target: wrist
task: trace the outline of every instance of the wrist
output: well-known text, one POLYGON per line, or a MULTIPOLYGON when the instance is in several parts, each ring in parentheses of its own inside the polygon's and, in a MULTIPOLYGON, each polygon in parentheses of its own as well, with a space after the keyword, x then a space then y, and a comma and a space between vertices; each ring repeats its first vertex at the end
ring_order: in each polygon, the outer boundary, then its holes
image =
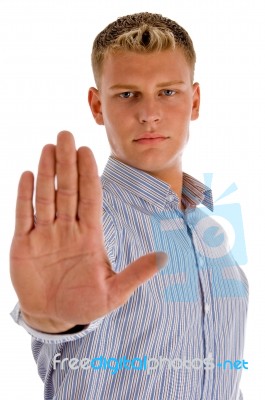
MULTIPOLYGON (((24 321, 28 326, 34 329, 44 333, 54 334, 67 333, 74 333, 76 325, 66 323, 58 320, 56 320, 49 318, 33 317, 28 314, 28 313, 21 311, 21 314, 24 321)), ((78 325, 76 326, 80 328, 77 331, 82 329, 82 326, 78 325)))

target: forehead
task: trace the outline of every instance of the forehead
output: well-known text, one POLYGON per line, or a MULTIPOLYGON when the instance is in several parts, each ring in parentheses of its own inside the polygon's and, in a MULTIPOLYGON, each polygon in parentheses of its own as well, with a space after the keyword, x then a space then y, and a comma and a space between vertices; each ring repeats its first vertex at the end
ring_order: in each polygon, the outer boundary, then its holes
POLYGON ((182 49, 177 48, 173 50, 166 50, 149 53, 141 53, 130 51, 125 51, 111 52, 107 54, 103 62, 101 77, 102 84, 107 81, 109 83, 117 83, 116 81, 124 80, 129 81, 135 80, 139 81, 148 79, 162 79, 162 81, 168 80, 179 79, 186 81, 190 81, 192 76, 192 68, 187 61, 182 49))

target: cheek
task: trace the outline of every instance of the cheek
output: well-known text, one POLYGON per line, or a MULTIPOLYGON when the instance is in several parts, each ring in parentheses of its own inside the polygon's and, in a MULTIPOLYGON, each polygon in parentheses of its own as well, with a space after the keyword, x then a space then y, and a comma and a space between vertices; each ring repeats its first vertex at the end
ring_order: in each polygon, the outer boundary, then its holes
POLYGON ((180 107, 175 115, 176 115, 176 120, 183 126, 189 126, 191 120, 192 114, 192 108, 190 104, 186 104, 188 105, 183 105, 180 107))
POLYGON ((125 142, 125 136, 122 131, 120 127, 122 124, 118 122, 120 121, 109 119, 107 119, 107 123, 105 124, 105 128, 108 139, 109 142, 112 148, 118 148, 122 147, 124 142, 125 142))
POLYGON ((166 114, 165 114, 169 124, 180 130, 185 130, 184 128, 189 126, 189 125, 191 118, 191 112, 187 108, 180 106, 171 110, 167 110, 166 114))
POLYGON ((113 106, 113 104, 112 103, 108 104, 108 103, 102 107, 103 116, 106 128, 108 126, 112 129, 119 127, 119 124, 121 124, 121 121, 124 120, 124 114, 123 110, 118 107, 113 106))
POLYGON ((169 112, 171 116, 177 115, 179 120, 180 119, 185 119, 190 115, 192 108, 192 106, 191 99, 186 96, 181 96, 181 95, 177 97, 171 102, 166 103, 168 104, 164 104, 164 111, 167 115, 169 112))

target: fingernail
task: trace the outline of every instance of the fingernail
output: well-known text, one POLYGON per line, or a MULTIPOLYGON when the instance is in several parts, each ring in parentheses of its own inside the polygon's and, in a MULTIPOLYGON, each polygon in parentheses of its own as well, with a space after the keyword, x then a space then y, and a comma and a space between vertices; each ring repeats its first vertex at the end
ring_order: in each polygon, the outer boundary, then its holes
POLYGON ((164 267, 167 263, 168 261, 168 257, 167 253, 163 252, 157 252, 156 255, 156 264, 158 269, 160 269, 164 267))

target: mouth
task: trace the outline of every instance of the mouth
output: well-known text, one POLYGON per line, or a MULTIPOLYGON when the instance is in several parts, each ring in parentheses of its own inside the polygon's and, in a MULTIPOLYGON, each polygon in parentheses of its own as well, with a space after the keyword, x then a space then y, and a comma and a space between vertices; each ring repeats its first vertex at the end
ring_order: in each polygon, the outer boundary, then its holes
POLYGON ((138 144, 156 144, 167 140, 170 137, 161 136, 157 135, 147 134, 148 135, 144 135, 138 139, 132 141, 138 144))

